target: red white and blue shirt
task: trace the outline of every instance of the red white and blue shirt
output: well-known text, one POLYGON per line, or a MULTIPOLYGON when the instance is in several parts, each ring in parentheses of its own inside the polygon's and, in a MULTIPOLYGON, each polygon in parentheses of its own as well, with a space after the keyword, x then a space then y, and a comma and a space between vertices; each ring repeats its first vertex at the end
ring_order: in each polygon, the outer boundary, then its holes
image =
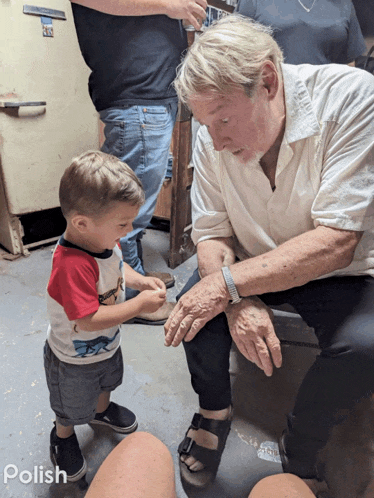
POLYGON ((79 328, 76 321, 96 312, 101 305, 115 305, 125 301, 125 278, 121 251, 117 246, 112 250, 107 250, 99 254, 89 252, 78 247, 61 237, 54 251, 51 274, 47 289, 47 306, 50 322, 47 334, 47 340, 52 350, 61 361, 74 364, 91 363, 105 360, 113 356, 120 344, 120 326, 115 326, 107 329, 95 331, 84 331, 79 328))

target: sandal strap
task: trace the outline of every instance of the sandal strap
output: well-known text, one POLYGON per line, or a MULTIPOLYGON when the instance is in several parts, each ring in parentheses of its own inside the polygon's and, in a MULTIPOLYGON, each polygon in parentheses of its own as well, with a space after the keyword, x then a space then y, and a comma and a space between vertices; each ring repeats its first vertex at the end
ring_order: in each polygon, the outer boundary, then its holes
POLYGON ((230 431, 231 425, 231 418, 222 421, 222 420, 207 419, 201 414, 195 412, 191 424, 186 433, 185 437, 178 447, 178 454, 183 455, 192 456, 206 467, 218 467, 225 445, 227 437, 230 431), (218 445, 216 449, 208 449, 197 444, 192 438, 187 436, 190 429, 197 430, 200 428, 217 436, 218 440, 218 445))
POLYGON ((195 430, 202 429, 215 435, 220 439, 221 437, 226 435, 227 431, 231 428, 231 418, 224 420, 218 420, 205 418, 202 414, 195 413, 192 420, 191 424, 187 432, 191 429, 195 430))
POLYGON ((180 455, 185 454, 183 455, 191 456, 202 463, 206 468, 216 467, 220 461, 222 452, 217 449, 214 450, 202 447, 189 437, 185 437, 178 447, 178 452, 180 455))

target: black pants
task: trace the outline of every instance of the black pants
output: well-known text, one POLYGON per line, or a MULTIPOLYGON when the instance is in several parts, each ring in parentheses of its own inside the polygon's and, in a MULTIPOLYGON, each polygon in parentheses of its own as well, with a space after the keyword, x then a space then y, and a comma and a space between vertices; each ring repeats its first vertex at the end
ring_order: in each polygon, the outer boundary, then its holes
MULTIPOLYGON (((321 352, 305 377, 299 390, 293 411, 288 417, 289 433, 286 439, 286 451, 290 464, 290 471, 302 477, 315 477, 315 466, 318 452, 326 443, 331 428, 336 422, 337 413, 345 409, 350 409, 356 401, 374 391, 374 279, 369 276, 355 276, 351 277, 333 277, 310 282, 302 286, 285 291, 260 295, 260 299, 269 306, 290 303, 309 326, 313 327, 321 348, 321 352)), ((183 342, 191 375, 192 385, 199 398, 200 407, 209 410, 218 410, 226 408, 231 402, 231 390, 229 372, 229 355, 232 341, 225 314, 221 313, 205 325, 191 342, 183 342)), ((182 295, 200 279, 196 270, 178 297, 182 295)))

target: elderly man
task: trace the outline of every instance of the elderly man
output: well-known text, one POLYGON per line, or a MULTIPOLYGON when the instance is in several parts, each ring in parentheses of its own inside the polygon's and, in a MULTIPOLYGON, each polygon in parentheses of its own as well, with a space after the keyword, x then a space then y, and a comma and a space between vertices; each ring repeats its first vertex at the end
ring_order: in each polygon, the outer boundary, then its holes
POLYGON ((374 382, 374 77, 362 70, 340 65, 283 65, 281 51, 266 28, 240 16, 230 16, 205 31, 193 45, 182 64, 175 84, 181 100, 188 104, 197 120, 202 124, 193 156, 195 171, 191 194, 193 210, 193 239, 197 246, 199 268, 165 325, 166 345, 178 346, 183 339, 194 390, 199 396, 200 409, 180 446, 182 479, 196 486, 204 486, 215 477, 232 419, 232 405, 229 372, 229 352, 233 339, 243 355, 270 376, 282 363, 280 344, 273 327, 271 305, 290 303, 317 334, 321 352, 302 383, 280 447, 284 470, 305 478, 316 478, 317 453, 325 444, 337 412, 352 407, 355 401, 373 390, 374 382))

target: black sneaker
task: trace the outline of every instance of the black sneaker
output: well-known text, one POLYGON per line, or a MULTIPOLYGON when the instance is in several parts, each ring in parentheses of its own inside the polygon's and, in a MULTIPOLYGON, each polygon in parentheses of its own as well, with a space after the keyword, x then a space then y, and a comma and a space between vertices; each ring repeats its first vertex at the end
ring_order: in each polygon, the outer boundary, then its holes
POLYGON ((109 406, 104 412, 100 413, 96 413, 95 418, 91 420, 90 424, 96 424, 108 426, 118 433, 129 433, 133 432, 137 429, 138 425, 135 414, 126 408, 119 405, 113 402, 110 402, 109 406))
POLYGON ((87 464, 81 452, 77 438, 75 433, 67 438, 59 438, 56 433, 56 427, 54 427, 51 432, 50 439, 50 457, 52 462, 55 467, 59 466, 59 470, 66 472, 68 481, 73 482, 77 481, 87 473, 87 464))

